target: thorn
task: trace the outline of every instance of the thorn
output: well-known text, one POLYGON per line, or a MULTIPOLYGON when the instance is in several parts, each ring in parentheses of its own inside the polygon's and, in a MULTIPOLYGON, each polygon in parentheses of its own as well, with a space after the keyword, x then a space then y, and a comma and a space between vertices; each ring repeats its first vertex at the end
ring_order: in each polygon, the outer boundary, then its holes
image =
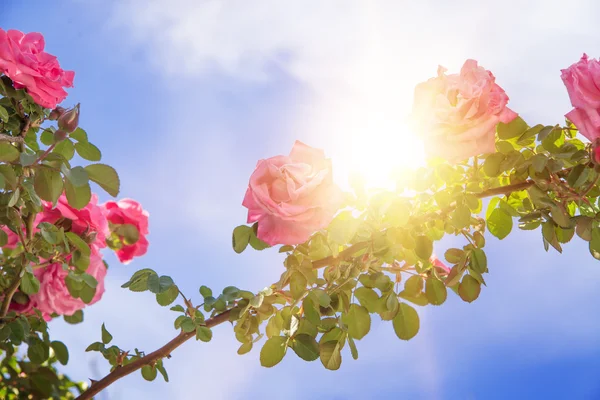
POLYGON ((90 382, 91 380, 91 385, 89 386, 92 386, 98 382, 99 381, 89 378, 90 382))

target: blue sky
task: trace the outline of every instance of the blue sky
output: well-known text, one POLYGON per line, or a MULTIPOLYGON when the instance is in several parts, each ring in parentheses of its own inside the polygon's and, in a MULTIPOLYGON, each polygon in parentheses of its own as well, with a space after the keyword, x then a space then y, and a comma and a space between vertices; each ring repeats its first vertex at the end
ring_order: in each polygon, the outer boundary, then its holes
MULTIPOLYGON (((258 159, 288 152, 295 138, 325 149, 334 159, 337 180, 344 186, 349 170, 371 170, 411 164, 422 149, 403 129, 415 84, 435 74, 438 63, 455 72, 466 58, 474 58, 494 73, 511 98, 510 106, 532 124, 560 122, 570 106, 558 72, 587 52, 593 57, 600 44, 599 7, 594 1, 526 1, 383 2, 337 1, 205 1, 183 0, 63 1, 57 2, 1 0, 0 27, 43 32, 48 51, 58 56, 64 68, 76 70, 75 85, 65 104, 82 103, 81 123, 108 163, 116 167, 122 178, 122 196, 137 198, 152 214, 149 255, 122 267, 111 254, 104 300, 86 310, 84 323, 73 328, 60 321, 51 323, 53 337, 70 344, 71 360, 65 370, 78 379, 103 376, 109 369, 102 357, 82 351, 99 337, 103 321, 121 347, 151 351, 174 336, 173 313, 154 304, 148 294, 130 293, 118 287, 137 269, 148 267, 173 277, 185 293, 197 299, 198 287, 203 284, 219 289, 230 284, 256 291, 276 280, 281 272, 281 257, 273 251, 236 254, 230 248, 230 230, 246 219, 241 203, 249 175, 258 159)), ((359 343, 359 361, 345 354, 341 371, 326 371, 318 362, 304 363, 291 355, 273 370, 259 367, 258 350, 242 357, 236 354, 237 344, 228 326, 216 327, 212 343, 185 343, 166 363, 172 382, 145 382, 137 373, 120 381, 99 399, 197 399, 241 399, 271 397, 330 399, 392 398, 429 399, 600 399, 600 323, 596 307, 600 300, 600 269, 581 240, 569 243, 563 255, 543 252, 540 232, 518 232, 503 241, 488 239, 489 278, 479 300, 469 305, 452 296, 442 307, 421 309, 422 331, 410 343, 397 340, 390 324, 373 323, 372 332, 359 343)))

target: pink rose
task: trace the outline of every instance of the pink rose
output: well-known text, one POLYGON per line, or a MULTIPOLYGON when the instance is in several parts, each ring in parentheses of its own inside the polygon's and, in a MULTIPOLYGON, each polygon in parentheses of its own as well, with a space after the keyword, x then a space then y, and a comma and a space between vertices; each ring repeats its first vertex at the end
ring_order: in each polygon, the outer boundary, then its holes
POLYGON ((494 74, 477 65, 476 60, 466 60, 459 74, 445 75, 446 68, 439 66, 437 77, 416 85, 412 116, 416 129, 425 142, 425 148, 428 154, 441 157, 453 162, 464 160, 470 157, 495 151, 495 127, 499 122, 508 123, 518 115, 507 107, 508 97, 502 88, 496 84, 494 74))
POLYGON ((441 260, 434 255, 430 259, 430 261, 438 273, 442 275, 446 275, 450 272, 450 268, 444 264, 441 260))
POLYGON ((93 193, 90 203, 80 210, 75 209, 69 205, 65 195, 63 193, 60 197, 55 208, 52 207, 52 203, 43 201, 43 211, 36 216, 35 226, 42 222, 46 222, 54 224, 61 218, 67 219, 70 226, 70 231, 82 236, 86 235, 90 235, 94 236, 93 242, 89 243, 97 248, 102 248, 106 247, 106 238, 109 234, 108 222, 103 208, 97 204, 97 196, 93 193))
MULTIPOLYGON (((74 298, 70 295, 65 282, 65 279, 68 274, 68 270, 64 270, 61 263, 56 263, 33 271, 40 282, 40 290, 29 298, 35 308, 39 309, 45 317, 55 313, 61 315, 71 315, 86 306, 82 299, 74 298)), ((89 265, 86 273, 94 277, 98 282, 95 295, 88 306, 100 300, 105 290, 104 281, 107 271, 100 254, 96 252, 92 252, 89 265)))
MULTIPOLYGON (((118 234, 118 226, 126 224, 133 225, 137 230, 139 234, 138 240, 132 244, 123 243, 122 246, 116 253, 119 259, 123 264, 127 264, 135 257, 145 255, 149 244, 146 237, 149 233, 148 226, 148 219, 149 215, 138 202, 130 199, 124 199, 117 202, 110 201, 101 206, 104 210, 110 224, 113 225, 112 230, 118 234)), ((120 237, 122 242, 124 237, 120 237)))
POLYGON ((258 238, 270 245, 281 244, 295 245, 305 242, 315 232, 327 226, 331 221, 341 202, 341 190, 333 183, 331 161, 325 158, 323 151, 308 146, 296 140, 289 156, 278 156, 258 161, 256 168, 250 178, 249 185, 242 204, 248 209, 248 223, 258 222, 258 238))
POLYGON ((6 32, 0 28, 0 71, 7 75, 14 83, 15 88, 20 89, 25 87, 35 102, 43 107, 52 109, 66 97, 67 93, 63 88, 69 88, 73 86, 74 72, 61 69, 56 57, 44 52, 45 41, 42 35, 38 33, 31 33, 25 34, 16 30, 10 30, 6 32))
POLYGON ((591 141, 600 137, 600 62, 595 59, 589 59, 584 53, 580 61, 561 71, 561 77, 567 89, 572 104, 574 109, 565 115, 578 129, 581 134, 591 141))

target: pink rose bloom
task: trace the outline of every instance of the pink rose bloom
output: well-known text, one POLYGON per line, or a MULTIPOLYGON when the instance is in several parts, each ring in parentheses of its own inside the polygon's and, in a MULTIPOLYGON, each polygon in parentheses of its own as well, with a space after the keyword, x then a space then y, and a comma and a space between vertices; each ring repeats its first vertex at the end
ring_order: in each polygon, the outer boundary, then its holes
POLYGON ((591 141, 600 138, 600 62, 595 59, 589 59, 584 53, 580 61, 561 71, 561 77, 567 89, 572 105, 574 109, 565 115, 578 129, 581 134, 591 141))
POLYGON ((38 33, 31 33, 25 34, 16 30, 3 31, 0 27, 0 73, 4 73, 13 81, 15 88, 20 89, 25 88, 34 101, 43 107, 52 109, 68 95, 64 87, 71 88, 73 85, 74 71, 64 71, 59 64, 56 57, 44 52, 45 41, 42 35, 38 33))
POLYGON ((149 243, 146 237, 149 233, 148 226, 148 219, 149 215, 147 211, 143 209, 141 205, 134 200, 128 199, 124 199, 117 202, 110 201, 101 206, 105 211, 106 216, 109 222, 116 225, 130 224, 136 227, 139 233, 139 239, 134 244, 128 245, 123 242, 123 245, 116 253, 119 259, 123 264, 127 264, 135 257, 144 255, 147 251, 149 243))
POLYGON ((450 272, 450 268, 444 264, 441 260, 434 255, 430 259, 430 261, 439 274, 446 275, 450 272))
POLYGON ((248 209, 247 223, 258 222, 258 238, 270 245, 281 244, 293 245, 305 242, 315 232, 327 226, 331 221, 341 202, 341 190, 333 183, 331 160, 326 158, 324 152, 296 141, 289 156, 278 156, 258 161, 256 168, 250 178, 249 185, 242 204, 248 209))
POLYGON ((476 60, 466 60, 459 74, 445 75, 446 68, 439 66, 437 77, 416 85, 412 117, 417 132, 424 139, 426 152, 430 155, 442 157, 452 162, 461 161, 470 157, 495 152, 495 127, 499 122, 508 123, 518 115, 507 107, 508 97, 502 88, 496 84, 494 74, 477 65, 476 60))
POLYGON ((60 197, 55 208, 52 207, 52 203, 43 201, 43 211, 36 216, 35 226, 42 222, 46 222, 54 224, 62 217, 71 221, 71 227, 70 231, 79 235, 89 234, 96 235, 91 245, 97 248, 102 248, 106 247, 106 237, 110 234, 107 220, 103 208, 97 204, 97 196, 93 193, 90 203, 80 210, 75 209, 69 205, 65 195, 63 193, 60 197))
MULTIPOLYGON (((56 263, 33 271, 40 282, 40 290, 35 294, 30 296, 30 300, 34 307, 40 310, 45 318, 54 313, 61 315, 71 315, 87 305, 82 300, 73 298, 68 291, 65 281, 68 271, 64 270, 61 263, 56 263)), ((101 298, 105 290, 104 281, 107 271, 100 254, 96 252, 92 252, 89 265, 86 273, 94 277, 98 282, 95 295, 89 305, 93 304, 101 298)))

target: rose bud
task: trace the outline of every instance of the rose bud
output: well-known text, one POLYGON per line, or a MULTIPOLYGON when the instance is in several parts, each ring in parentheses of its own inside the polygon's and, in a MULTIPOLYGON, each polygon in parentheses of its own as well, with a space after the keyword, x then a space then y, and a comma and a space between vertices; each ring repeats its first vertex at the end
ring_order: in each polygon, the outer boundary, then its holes
POLYGON ((58 106, 53 110, 50 112, 48 119, 51 120, 57 120, 66 110, 62 107, 58 106))
POLYGON ((70 133, 77 129, 79 121, 79 109, 80 105, 78 104, 77 106, 61 115, 58 120, 58 125, 60 129, 70 133))

